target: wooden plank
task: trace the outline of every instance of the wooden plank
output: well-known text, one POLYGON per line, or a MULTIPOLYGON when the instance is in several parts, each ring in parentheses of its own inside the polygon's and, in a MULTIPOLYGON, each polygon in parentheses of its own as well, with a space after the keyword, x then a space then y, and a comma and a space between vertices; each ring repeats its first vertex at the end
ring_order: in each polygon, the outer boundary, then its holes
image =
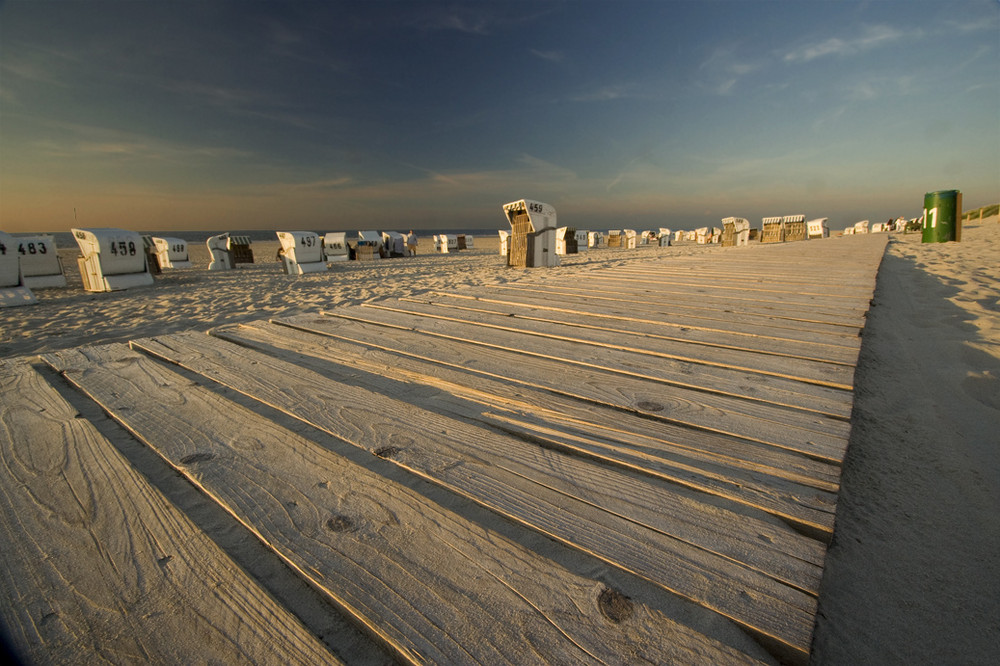
MULTIPOLYGON (((279 348, 337 364, 323 366, 323 376, 349 382, 355 368, 371 371, 365 386, 439 413, 479 422, 543 446, 629 469, 772 514, 803 531, 826 541, 832 533, 837 484, 833 465, 816 471, 812 461, 765 455, 779 451, 751 451, 751 461, 734 461, 744 443, 732 438, 710 442, 719 448, 708 455, 695 448, 639 434, 644 429, 655 434, 662 424, 622 414, 613 414, 612 426, 593 423, 594 408, 519 388, 515 402, 508 398, 515 389, 475 377, 475 389, 441 379, 441 372, 426 364, 416 371, 402 371, 397 363, 374 360, 368 351, 352 355, 346 342, 329 339, 324 343, 319 337, 303 332, 260 324, 227 328, 215 334, 239 344, 272 353, 279 348), (802 468, 827 474, 821 479, 803 479, 802 468), (764 466, 758 459, 780 462, 793 471, 764 466), (436 389, 423 395, 414 389, 414 382, 436 389), (384 377, 399 378, 407 383, 401 385, 384 377), (501 389, 490 395, 489 388, 501 389)), ((821 565, 823 549, 818 543, 810 554, 802 554, 805 547, 797 537, 792 546, 779 548, 797 558, 821 565)), ((528 460, 534 451, 506 443, 505 448, 489 456, 528 460)), ((680 534, 655 521, 646 524, 743 562, 748 562, 729 552, 680 534)), ((620 509, 617 513, 633 516, 645 510, 656 489, 636 494, 646 498, 630 510, 620 509)), ((676 429, 671 433, 681 442, 703 443, 701 433, 676 429)), ((532 472, 536 480, 552 471, 547 467, 532 472)), ((218 373, 198 358, 200 371, 218 373)), ((778 534, 767 535, 768 544, 782 540, 778 534)), ((783 579, 810 591, 808 583, 783 579)), ((237 378, 225 382, 247 386, 248 382, 237 378)), ((157 354, 167 354, 143 343, 143 348, 157 354)), ((623 487, 633 482, 623 478, 614 487, 623 487)), ((660 508, 668 501, 653 503, 660 508)), ((168 358, 177 361, 173 351, 168 358)))
POLYGON ((694 295, 748 302, 765 307, 795 306, 814 309, 818 312, 848 315, 866 309, 863 304, 869 299, 856 293, 846 293, 835 288, 821 289, 814 287, 806 289, 796 284, 766 284, 746 282, 728 283, 720 285, 709 280, 692 280, 690 275, 686 279, 673 276, 662 276, 650 270, 642 272, 622 270, 590 274, 586 282, 606 286, 613 286, 625 291, 659 294, 694 295))
MULTIPOLYGON (((118 344, 46 354, 42 357, 258 535, 260 539, 394 649, 402 659, 414 663, 550 663, 557 660, 584 663, 636 659, 662 663, 695 659, 706 649, 713 659, 747 661, 745 656, 638 605, 608 621, 600 599, 621 596, 460 517, 410 490, 350 462, 118 344)), ((436 463, 375 404, 348 405, 335 395, 318 394, 307 387, 302 397, 340 416, 351 436, 389 457, 388 446, 399 445, 402 458, 412 455, 435 467, 436 463)), ((476 481, 480 476, 471 468, 460 471, 476 481)), ((287 386, 290 395, 303 387, 287 386)))
POLYGON ((677 395, 692 391, 698 392, 696 403, 716 404, 733 413, 753 413, 765 418, 798 426, 806 425, 819 431, 840 435, 846 432, 852 399, 850 387, 834 388, 765 374, 646 355, 627 350, 578 344, 568 340, 544 339, 523 333, 410 315, 372 307, 347 307, 323 313, 332 318, 348 319, 394 329, 416 331, 424 335, 475 345, 480 348, 515 353, 526 359, 555 362, 562 365, 614 374, 618 377, 632 377, 675 387, 677 395))
POLYGON ((535 284, 524 282, 490 285, 489 290, 539 293, 548 295, 549 300, 556 300, 566 296, 580 296, 592 299, 636 304, 667 303, 669 307, 681 307, 710 312, 726 312, 770 318, 796 324, 819 324, 827 327, 856 330, 864 325, 864 310, 859 310, 827 312, 820 308, 811 308, 806 304, 796 304, 768 303, 748 298, 728 298, 724 295, 644 290, 617 288, 612 284, 601 284, 599 288, 588 277, 586 281, 559 283, 555 281, 535 284))
MULTIPOLYGON (((408 388, 418 384, 440 389, 492 411, 462 414, 463 418, 481 420, 495 426, 512 418, 533 423, 544 429, 562 428, 570 433, 586 432, 610 442, 627 443, 628 448, 595 446, 587 452, 607 462, 638 466, 626 461, 633 450, 647 473, 655 474, 657 464, 669 465, 674 457, 687 461, 700 461, 711 467, 725 468, 728 477, 742 484, 744 472, 761 483, 761 478, 774 477, 833 493, 839 489, 840 469, 838 465, 809 458, 800 454, 742 439, 684 427, 534 389, 474 370, 458 369, 439 358, 428 358, 407 350, 394 350, 313 333, 273 323, 253 322, 243 325, 214 329, 213 334, 238 344, 267 351, 282 350, 364 370, 373 374, 405 381, 408 388)), ((711 492, 708 488, 699 486, 700 490, 711 492)), ((436 392, 433 399, 441 401, 436 392)))
POLYGON ((5 627, 19 656, 27 663, 70 663, 100 660, 109 663, 334 663, 338 660, 289 613, 236 566, 213 542, 155 490, 87 420, 83 419, 27 361, 0 361, 0 538, 4 545, 0 559, 0 603, 5 627))
MULTIPOLYGON (((755 532, 746 539, 755 548, 764 537, 770 545, 780 541, 779 551, 816 564, 822 564, 822 547, 784 531, 769 530, 751 518, 746 530, 724 526, 744 522, 748 517, 712 510, 700 517, 703 508, 657 484, 648 484, 618 473, 612 481, 602 480, 597 488, 586 488, 585 481, 592 474, 589 464, 574 459, 559 466, 579 466, 582 471, 565 473, 574 481, 574 488, 562 491, 594 504, 594 498, 583 493, 602 494, 607 486, 622 490, 635 486, 634 496, 643 498, 630 506, 624 505, 614 511, 634 519, 654 504, 657 517, 640 521, 655 529, 749 565, 810 592, 815 592, 819 573, 808 569, 803 576, 783 574, 765 564, 757 564, 739 555, 748 545, 718 544, 696 534, 675 530, 667 519, 689 521, 711 528, 715 521, 723 525, 719 532, 727 540, 744 538, 743 532, 755 532), (674 515, 675 507, 688 507, 680 514, 674 515)), ((827 534, 832 533, 834 493, 773 479, 762 481, 759 476, 726 468, 727 473, 713 472, 712 464, 685 464, 677 460, 667 479, 768 511, 791 522, 814 528, 821 524, 827 534)), ((298 365, 314 366, 313 358, 325 360, 321 377, 303 369, 318 390, 329 391, 335 382, 357 382, 357 369, 365 363, 362 357, 348 356, 344 347, 322 348, 322 338, 283 327, 261 324, 233 327, 215 333, 223 338, 266 353, 285 348, 307 356, 298 365)), ((566 434, 532 415, 482 413, 480 404, 451 398, 441 392, 455 387, 423 376, 424 383, 439 390, 421 393, 409 382, 401 385, 382 376, 392 369, 375 367, 372 375, 365 378, 365 389, 441 414, 489 424, 510 431, 531 420, 526 434, 533 440, 546 437, 545 431, 566 434)), ((225 365, 219 347, 200 336, 173 336, 133 342, 136 347, 198 372, 245 394, 261 397, 274 391, 257 377, 240 376, 225 365)), ((505 438, 492 447, 485 446, 480 433, 473 455, 499 467, 529 466, 538 453, 532 443, 505 438)), ((554 463, 547 459, 539 466, 518 473, 548 487, 565 486, 563 479, 552 474, 554 463)), ((325 430, 322 414, 306 416, 310 408, 289 404, 278 408, 325 430)), ((546 447, 582 452, 581 443, 546 447)), ((274 366, 290 373, 297 370, 275 359, 274 366)), ((650 460, 646 459, 642 472, 650 472, 650 460)), ((257 365, 266 360, 251 354, 257 365)), ((604 507, 615 498, 599 503, 604 507)), ((408 410, 396 415, 404 419, 408 410)))
POLYGON ((849 424, 806 414, 744 402, 727 397, 660 384, 638 377, 604 372, 594 367, 581 368, 564 362, 491 347, 484 354, 483 345, 340 317, 305 315, 280 320, 284 325, 404 353, 411 352, 459 368, 475 371, 560 395, 632 412, 653 419, 754 441, 839 464, 846 448, 849 424))
POLYGON ((671 342, 703 345, 708 348, 765 354, 855 366, 858 354, 858 345, 832 344, 810 340, 798 340, 774 336, 721 330, 703 326, 694 327, 678 325, 672 322, 658 322, 636 316, 626 318, 598 314, 584 307, 578 308, 545 306, 541 307, 511 302, 500 302, 495 299, 481 299, 473 295, 439 292, 405 297, 399 301, 425 304, 452 310, 477 312, 501 315, 506 317, 579 328, 600 330, 629 338, 633 336, 671 342))
POLYGON ((490 329, 531 335, 551 340, 590 345, 595 347, 632 352, 657 358, 675 360, 794 380, 804 383, 849 390, 853 387, 853 364, 784 354, 762 353, 755 350, 729 348, 721 343, 711 345, 674 340, 654 334, 649 330, 631 335, 621 331, 609 331, 587 326, 576 326, 535 318, 528 320, 501 313, 479 312, 468 310, 443 309, 435 304, 411 300, 384 299, 363 306, 485 327, 490 329))
MULTIPOLYGON (((801 656, 807 653, 815 602, 814 598, 745 566, 696 547, 602 508, 597 501, 585 502, 533 480, 511 456, 500 466, 492 453, 517 449, 520 455, 545 459, 535 469, 568 465, 575 471, 568 481, 584 482, 599 469, 513 439, 355 387, 339 384, 335 398, 316 400, 330 394, 321 377, 301 367, 207 337, 197 344, 201 353, 223 357, 211 365, 215 380, 244 386, 253 381, 252 397, 292 415, 461 494, 513 520, 698 603, 741 624, 749 630, 774 640, 801 656), (254 370, 252 379, 237 366, 240 358, 251 360, 254 370)), ((181 342, 174 336, 164 337, 165 355, 181 342)), ((135 342, 152 347, 157 340, 135 342)))
POLYGON ((677 307, 672 304, 647 301, 635 304, 612 298, 594 299, 585 294, 577 295, 563 294, 554 299, 542 290, 503 290, 486 286, 465 292, 430 292, 436 296, 470 300, 477 302, 526 307, 542 311, 571 312, 586 311, 590 317, 626 322, 633 321, 667 327, 745 336, 752 339, 763 338, 778 342, 793 341, 850 348, 856 353, 860 346, 860 341, 856 328, 786 321, 759 315, 742 315, 728 311, 677 307))

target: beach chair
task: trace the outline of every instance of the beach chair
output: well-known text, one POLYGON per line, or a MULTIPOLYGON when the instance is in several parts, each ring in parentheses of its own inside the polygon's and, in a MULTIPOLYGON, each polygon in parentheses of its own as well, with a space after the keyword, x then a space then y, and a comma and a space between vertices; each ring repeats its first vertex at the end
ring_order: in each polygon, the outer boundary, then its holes
POLYGON ((807 235, 809 239, 819 239, 829 237, 829 229, 827 225, 828 218, 819 218, 807 221, 806 225, 807 229, 807 235))
POLYGON ((609 230, 607 240, 607 247, 612 248, 618 248, 622 247, 623 241, 622 230, 609 230))
POLYGON ((629 229, 623 229, 623 236, 622 245, 623 249, 636 249, 637 245, 637 234, 635 230, 629 229))
POLYGON ((761 243, 777 243, 784 242, 784 232, 783 217, 766 217, 762 219, 762 226, 760 240, 761 243))
POLYGON ((323 247, 316 232, 306 231, 296 231, 292 232, 275 232, 281 244, 281 258, 284 272, 289 275, 299 275, 327 270, 327 266, 323 253, 323 247))
POLYGON ((588 237, 587 241, 590 248, 599 248, 605 245, 605 239, 604 235, 600 232, 588 232, 588 237))
POLYGON ((578 230, 580 229, 574 231, 574 238, 577 248, 577 252, 587 251, 589 247, 589 236, 590 232, 586 230, 578 230))
POLYGON ((702 227, 694 230, 695 237, 694 241, 698 244, 706 244, 710 243, 711 237, 711 233, 708 227, 702 227))
POLYGON ((862 221, 856 222, 853 228, 854 229, 853 233, 858 234, 864 234, 869 233, 869 228, 870 220, 864 220, 862 221))
POLYGON ((209 237, 206 241, 206 245, 210 255, 211 259, 208 270, 212 271, 229 270, 234 268, 233 256, 228 246, 229 242, 229 234, 225 233, 209 237))
POLYGON ((348 261, 350 258, 350 249, 346 240, 347 232, 330 232, 324 235, 324 251, 326 263, 334 263, 348 261))
POLYGON ((560 227, 556 229, 556 254, 561 256, 567 254, 567 249, 566 236, 568 231, 568 227, 560 227))
POLYGON ((511 227, 510 249, 508 265, 518 267, 549 267, 558 265, 560 260, 556 252, 556 241, 557 217, 556 212, 551 205, 532 200, 522 199, 503 205, 503 211, 511 227))
POLYGON ((725 247, 748 246, 750 225, 749 221, 743 218, 732 217, 722 218, 723 228, 721 235, 721 245, 725 247))
POLYGON ((82 255, 78 261, 82 281, 85 290, 95 292, 108 292, 152 285, 154 281, 148 263, 142 236, 136 232, 113 228, 94 228, 90 229, 71 229, 82 255))
POLYGON ((61 288, 65 287, 67 283, 55 243, 51 235, 16 236, 16 251, 19 257, 23 285, 30 289, 61 288))
POLYGON ((155 245, 158 263, 161 268, 190 268, 192 264, 189 259, 188 248, 187 241, 174 237, 153 237, 153 241, 155 245))
POLYGON ((382 255, 382 251, 384 247, 381 232, 368 230, 367 231, 358 231, 359 242, 360 241, 370 244, 375 248, 373 252, 373 259, 379 259, 382 255))
POLYGON ((38 302, 30 288, 24 285, 21 272, 20 257, 18 250, 18 239, 4 232, 0 232, 0 308, 34 304, 38 302))
POLYGON ((251 240, 249 236, 243 235, 229 235, 228 248, 232 255, 234 264, 245 263, 254 263, 254 254, 251 245, 251 240))
POLYGON ((451 234, 442 234, 433 236, 435 251, 443 253, 457 252, 459 249, 458 236, 451 234))
POLYGON ((470 234, 464 235, 466 249, 474 249, 474 236, 470 234))
POLYGON ((789 242, 807 240, 808 237, 806 225, 805 215, 789 215, 782 218, 784 229, 784 238, 785 242, 789 242))
POLYGON ((154 276, 163 274, 160 266, 157 252, 156 245, 151 235, 142 235, 143 249, 145 256, 148 271, 154 276))
POLYGON ((382 243, 388 257, 402 257, 406 256, 406 248, 405 237, 400 233, 392 231, 382 232, 382 243))
POLYGON ((468 249, 466 234, 456 234, 456 250, 463 250, 468 249))

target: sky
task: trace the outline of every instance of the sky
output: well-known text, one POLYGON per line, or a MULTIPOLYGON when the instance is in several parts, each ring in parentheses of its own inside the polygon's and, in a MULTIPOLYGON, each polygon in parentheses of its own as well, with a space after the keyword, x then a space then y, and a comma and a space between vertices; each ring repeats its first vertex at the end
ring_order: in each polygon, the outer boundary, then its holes
POLYGON ((65 231, 72 227, 116 227, 139 230, 434 230, 505 228, 502 204, 525 197, 554 205, 560 225, 592 229, 720 226, 720 218, 801 214, 828 218, 831 229, 921 214, 925 192, 961 189, 966 210, 1000 201, 1000 4, 995 0, 760 1, 564 0, 434 2, 389 0, 311 1, 0 0, 0 229, 9 232, 65 231))

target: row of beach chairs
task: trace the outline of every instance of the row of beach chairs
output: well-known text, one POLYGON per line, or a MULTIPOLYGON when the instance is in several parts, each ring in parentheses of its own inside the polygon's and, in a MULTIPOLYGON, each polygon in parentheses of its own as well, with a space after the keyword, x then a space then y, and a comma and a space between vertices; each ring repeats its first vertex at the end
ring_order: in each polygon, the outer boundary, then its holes
MULTIPOLYGON (((153 277, 164 269, 191 267, 187 241, 181 238, 145 236, 133 231, 111 228, 71 229, 81 253, 78 264, 84 289, 94 292, 114 291, 153 284, 153 277)), ((37 303, 32 289, 65 287, 67 283, 55 242, 51 235, 15 236, 0 231, 0 308, 37 303)), ((405 236, 395 232, 359 231, 354 248, 348 244, 348 232, 330 232, 321 240, 316 232, 276 232, 282 247, 280 254, 286 274, 300 274, 328 269, 326 264, 351 259, 375 259, 384 256, 406 256, 409 252, 405 236)), ((241 263, 255 263, 250 236, 225 234, 209 237, 206 242, 211 258, 208 269, 214 271, 231 269, 241 263)), ((456 249, 472 248, 472 236, 454 235, 443 241, 447 252, 452 238, 456 249)))

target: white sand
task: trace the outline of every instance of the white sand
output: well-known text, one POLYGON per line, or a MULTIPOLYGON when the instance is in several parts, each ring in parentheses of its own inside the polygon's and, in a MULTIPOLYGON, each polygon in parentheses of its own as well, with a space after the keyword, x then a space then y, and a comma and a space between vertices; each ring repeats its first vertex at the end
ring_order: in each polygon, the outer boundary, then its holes
POLYGON ((828 552, 812 660, 819 664, 983 664, 1000 662, 1000 225, 995 218, 965 229, 961 243, 921 244, 919 235, 895 235, 884 260, 863 341, 852 422, 852 436, 844 468, 834 540, 828 552))
MULTIPOLYGON (((527 269, 508 268, 499 253, 499 236, 475 237, 475 248, 447 254, 434 254, 430 237, 421 238, 417 257, 334 263, 328 272, 287 277, 276 260, 279 242, 254 242, 255 264, 240 264, 231 271, 208 271, 209 252, 203 243, 188 245, 193 268, 164 270, 153 286, 111 293, 93 293, 84 291, 77 266, 77 248, 59 248, 69 287, 62 289, 33 290, 39 304, 3 310, 0 321, 0 358, 68 348, 90 343, 120 341, 184 330, 207 330, 217 325, 319 311, 378 298, 397 297, 435 290, 451 289, 518 279, 527 269)), ((720 248, 690 244, 668 249, 643 245, 633 251, 603 248, 565 257, 560 267, 549 271, 548 275, 585 266, 596 267, 663 256, 664 252, 680 254, 716 251, 720 248)))
MULTIPOLYGON (((845 466, 834 542, 828 554, 812 661, 819 664, 950 663, 995 663, 1000 656, 1000 239, 1000 226, 994 218, 966 228, 962 243, 921 244, 919 234, 894 236, 882 267, 862 351, 851 442, 845 466)), ((70 288, 35 291, 40 304, 4 310, 0 322, 0 358, 189 329, 206 330, 218 324, 317 311, 369 299, 514 280, 524 271, 505 267, 497 251, 497 238, 477 237, 475 250, 446 255, 430 254, 428 237, 422 240, 420 257, 335 265, 328 273, 294 277, 284 276, 274 259, 278 242, 254 244, 257 263, 226 272, 208 272, 204 245, 190 247, 196 268, 163 272, 152 288, 92 295, 81 288, 73 248, 62 249, 70 288)), ((633 252, 605 249, 564 258, 564 266, 547 274, 679 254, 718 251, 704 246, 681 246, 666 250, 644 246, 633 252)))

